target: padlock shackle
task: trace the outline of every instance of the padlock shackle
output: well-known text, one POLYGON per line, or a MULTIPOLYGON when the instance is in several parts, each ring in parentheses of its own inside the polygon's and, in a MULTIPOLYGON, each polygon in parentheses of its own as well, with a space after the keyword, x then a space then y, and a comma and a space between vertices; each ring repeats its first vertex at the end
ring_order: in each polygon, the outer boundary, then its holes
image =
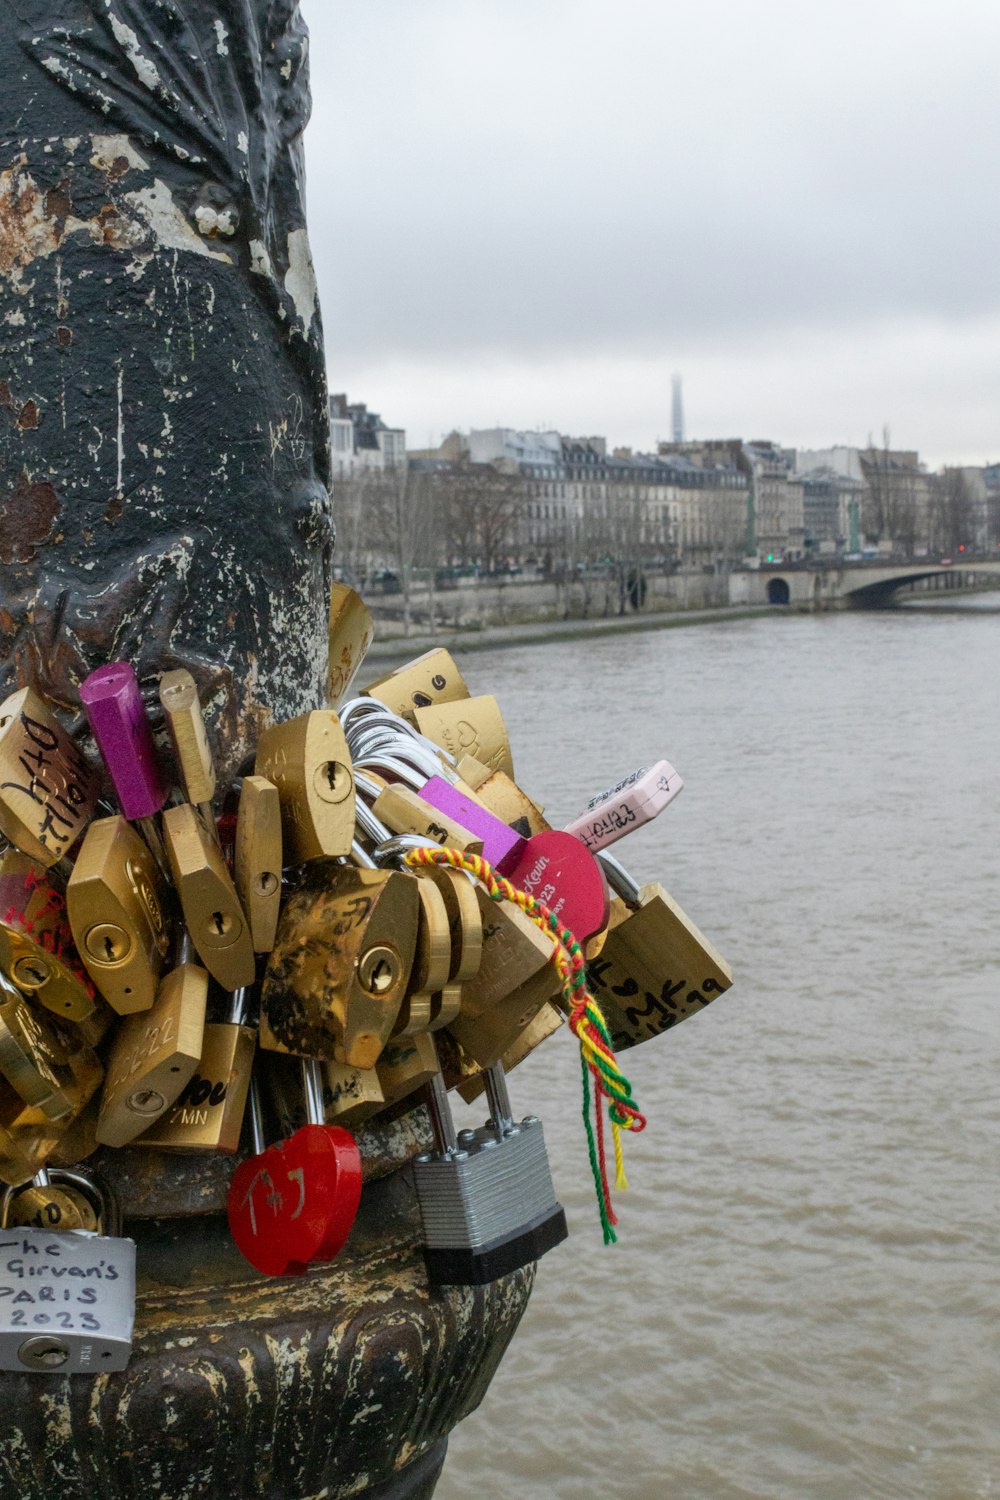
POLYGON ((324 1092, 322 1070, 319 1062, 312 1058, 301 1058, 301 1076, 305 1105, 306 1123, 313 1125, 321 1125, 325 1123, 324 1092))
POLYGON ((499 1133, 504 1134, 513 1124, 513 1111, 506 1080, 505 1070, 501 1061, 497 1062, 483 1072, 483 1081, 491 1113, 492 1122, 499 1133))
POLYGON ((392 834, 378 844, 372 852, 377 867, 381 868, 402 862, 405 854, 412 850, 425 848, 439 851, 441 846, 434 840, 418 834, 392 834))
POLYGON ((631 906, 641 906, 641 889, 639 885, 619 861, 604 850, 594 856, 605 871, 608 881, 615 893, 631 906))

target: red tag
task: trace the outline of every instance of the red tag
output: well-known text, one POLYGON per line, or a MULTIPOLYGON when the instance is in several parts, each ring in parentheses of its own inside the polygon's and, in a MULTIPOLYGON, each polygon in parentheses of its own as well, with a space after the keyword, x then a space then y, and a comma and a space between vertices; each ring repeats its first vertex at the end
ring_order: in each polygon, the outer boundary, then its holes
POLYGON ((330 1260, 341 1250, 355 1220, 361 1193, 361 1158, 353 1136, 340 1126, 305 1125, 289 1139, 240 1164, 233 1176, 228 1197, 228 1218, 233 1239, 245 1258, 265 1275, 302 1274, 310 1263, 330 1260))
POLYGON ((604 928, 609 918, 610 900, 606 877, 598 861, 579 839, 563 831, 550 829, 529 837, 515 865, 504 873, 511 883, 549 908, 581 944, 604 928))

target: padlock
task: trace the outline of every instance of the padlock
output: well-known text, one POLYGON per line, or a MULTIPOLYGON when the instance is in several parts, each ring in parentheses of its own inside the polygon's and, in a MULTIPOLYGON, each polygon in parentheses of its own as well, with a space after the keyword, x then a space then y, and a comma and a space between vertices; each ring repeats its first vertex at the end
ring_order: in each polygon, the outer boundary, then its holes
POLYGON ((17 848, 47 868, 52 867, 72 848, 95 809, 101 781, 39 695, 29 686, 10 695, 0 706, 0 830, 17 848))
POLYGON ((269 953, 273 948, 281 905, 282 839, 281 806, 277 787, 263 776, 251 775, 243 778, 239 799, 234 856, 234 876, 241 903, 249 919, 253 948, 256 953, 269 953))
POLYGON ((80 684, 80 698, 98 748, 111 777, 124 817, 136 824, 161 866, 166 867, 155 816, 165 804, 168 790, 153 740, 151 727, 135 674, 129 663, 121 661, 96 669, 80 684))
POLYGON ((353 837, 355 790, 348 744, 336 712, 318 709, 287 722, 265 728, 257 748, 255 772, 277 785, 280 799, 285 857, 291 863, 347 854, 353 837))
POLYGON ((100 1233, 54 1231, 40 1228, 9 1228, 7 1218, 9 1194, 5 1196, 0 1226, 0 1370, 60 1375, 84 1374, 92 1376, 126 1369, 130 1357, 135 1313, 135 1243, 121 1236, 121 1217, 110 1191, 80 1172, 61 1173, 79 1190, 89 1189, 101 1208, 100 1233))
POLYGON ((364 1068, 373 1067, 396 1022, 414 958, 418 921, 418 896, 411 877, 395 871, 362 869, 325 860, 306 868, 301 885, 286 900, 263 982, 261 1046, 364 1068))
POLYGON ((369 648, 374 634, 374 623, 370 612, 357 592, 344 583, 333 583, 331 593, 328 632, 328 687, 330 704, 336 705, 346 696, 369 648))
POLYGON ((304 1059, 300 1065, 307 1123, 278 1145, 264 1148, 256 1081, 251 1090, 251 1118, 254 1128, 254 1156, 240 1164, 233 1176, 228 1197, 228 1214, 231 1233, 243 1256, 259 1271, 266 1275, 303 1274, 311 1264, 329 1261, 342 1249, 358 1212, 362 1179, 360 1154, 352 1136, 343 1127, 324 1124, 321 1071, 316 1061, 304 1059))
POLYGON ((481 888, 476 888, 483 921, 483 955, 478 975, 463 987, 461 1012, 450 1024, 451 1031, 467 1055, 483 1068, 498 1063, 543 1006, 560 991, 560 978, 552 962, 554 950, 551 940, 518 908, 508 903, 493 903, 481 888))
MULTIPOLYGON (((95 1000, 92 983, 80 965, 67 918, 65 897, 56 887, 43 866, 13 848, 0 855, 0 968, 21 989, 58 1017, 82 1025, 97 1019, 100 1007, 95 1000)), ((89 1034, 87 1039, 94 1043, 97 1035, 89 1034)))
POLYGON ((482 841, 483 856, 487 862, 502 874, 517 866, 524 856, 527 841, 488 809, 471 801, 441 777, 432 777, 421 789, 420 796, 444 815, 466 828, 482 841))
POLYGON ((483 839, 427 801, 417 792, 404 785, 390 785, 379 790, 371 809, 391 831, 398 834, 410 833, 426 837, 439 845, 468 853, 483 854, 483 839))
POLYGON ((244 987, 229 997, 229 1015, 225 1022, 208 1022, 205 1026, 200 1060, 196 1070, 172 1106, 142 1136, 141 1145, 169 1151, 232 1154, 238 1149, 256 1048, 256 1026, 249 1024, 250 990, 244 987))
POLYGON ((497 701, 492 695, 482 695, 457 702, 437 703, 427 707, 414 709, 412 716, 417 729, 429 739, 446 750, 456 763, 466 754, 496 769, 502 770, 513 779, 514 771, 508 735, 497 701))
POLYGON ((83 1110, 101 1082, 103 1070, 95 1053, 87 1044, 32 1004, 0 970, 0 1073, 22 1101, 51 1122, 65 1122, 55 1134, 55 1140, 83 1110))
POLYGON ((595 853, 610 846, 626 834, 654 819, 682 791, 684 783, 680 775, 668 761, 661 760, 648 767, 642 767, 589 801, 586 812, 567 826, 566 831, 581 839, 588 849, 595 853))
POLYGON ((566 929, 582 944, 606 927, 610 912, 610 897, 605 873, 595 856, 574 836, 558 829, 531 836, 526 842, 517 862, 505 870, 506 878, 514 885, 546 906, 566 929))
POLYGON ((619 1052, 657 1035, 700 1010, 732 985, 732 968, 660 884, 638 886, 616 860, 604 853, 599 858, 616 890, 631 909, 625 919, 610 930, 600 956, 587 965, 590 988, 605 1017, 614 1047, 619 1052))
POLYGON ((95 1134, 100 1144, 118 1147, 129 1143, 159 1120, 178 1099, 199 1065, 203 1046, 209 974, 193 961, 193 946, 183 930, 177 941, 177 963, 160 981, 156 1000, 151 1010, 124 1019, 116 1032, 107 1064, 107 1075, 95 1134))
MULTIPOLYGON (((320 1062, 324 1123, 335 1124, 352 1129, 385 1108, 386 1102, 376 1069, 358 1069, 335 1062, 320 1062)), ((281 1134, 287 1138, 306 1121, 305 1106, 299 1057, 262 1051, 260 1061, 265 1091, 281 1134)))
POLYGON ((180 668, 163 673, 159 683, 159 697, 175 752, 181 787, 187 800, 198 807, 207 827, 215 835, 215 826, 212 805, 216 784, 216 776, 195 681, 190 671, 180 668))
POLYGON ((125 1015, 149 1009, 155 1000, 158 983, 170 948, 169 893, 147 845, 121 815, 97 820, 88 828, 67 887, 67 910, 76 948, 95 985, 117 1013, 125 1015))
POLYGON ((439 1071, 428 1085, 427 1097, 437 1150, 417 1156, 413 1169, 422 1222, 425 1265, 432 1285, 483 1285, 533 1262, 568 1236, 565 1215, 555 1197, 540 1119, 531 1115, 518 1124, 513 1121, 502 1065, 498 1064, 484 1074, 492 1118, 483 1128, 456 1133, 444 1081, 439 1071))
POLYGON ((439 1074, 440 1066, 434 1037, 427 1029, 393 1038, 383 1051, 376 1066, 377 1075, 387 1109, 408 1098, 439 1074))
POLYGON ((168 807, 163 816, 163 834, 170 865, 188 933, 202 962, 223 989, 231 992, 254 982, 256 966, 249 924, 218 843, 209 834, 198 811, 189 803, 168 807))
POLYGON ((369 685, 363 690, 366 695, 379 700, 399 716, 411 713, 414 709, 470 698, 469 690, 454 660, 448 651, 437 647, 369 685))
MULTIPOLYGON (((547 1002, 540 1009, 522 1032, 504 1052, 501 1060, 506 1074, 508 1074, 565 1024, 565 1017, 555 1004, 547 1002)), ((483 1070, 471 1059, 467 1059, 464 1079, 457 1085, 459 1093, 466 1103, 471 1103, 483 1093, 485 1086, 482 1074, 483 1070)))
POLYGON ((471 756, 464 756, 457 764, 457 773, 483 804, 503 822, 526 839, 537 833, 548 831, 551 825, 545 820, 543 808, 532 801, 512 779, 502 771, 492 769, 471 756))
POLYGON ((64 1232, 75 1228, 97 1233, 99 1226, 99 1217, 90 1199, 81 1191, 64 1180, 65 1174, 50 1166, 42 1169, 24 1187, 7 1189, 7 1203, 2 1222, 4 1227, 30 1227, 64 1232))

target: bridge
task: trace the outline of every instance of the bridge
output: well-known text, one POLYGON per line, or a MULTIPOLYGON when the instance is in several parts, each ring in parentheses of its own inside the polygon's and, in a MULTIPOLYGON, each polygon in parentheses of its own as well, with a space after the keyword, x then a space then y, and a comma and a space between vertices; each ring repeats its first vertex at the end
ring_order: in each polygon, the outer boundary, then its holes
POLYGON ((733 573, 730 577, 730 602, 734 604, 772 604, 816 608, 885 608, 894 605, 898 590, 925 580, 941 579, 940 588, 956 591, 979 587, 986 583, 989 576, 1000 577, 1000 559, 963 559, 959 562, 950 563, 915 560, 900 562, 869 561, 853 563, 814 560, 787 565, 765 565, 758 570, 733 573))

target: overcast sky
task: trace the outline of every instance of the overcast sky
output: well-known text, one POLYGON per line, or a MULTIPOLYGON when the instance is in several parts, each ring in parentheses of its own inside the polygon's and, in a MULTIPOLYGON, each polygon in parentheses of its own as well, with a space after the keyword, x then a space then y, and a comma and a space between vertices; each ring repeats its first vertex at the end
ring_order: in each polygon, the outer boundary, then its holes
POLYGON ((670 373, 683 373, 687 436, 768 437, 790 445, 862 444, 888 424, 893 446, 915 448, 932 464, 1000 459, 1000 259, 997 170, 1000 141, 1000 2, 993 0, 442 0, 301 0, 312 36, 313 119, 307 135, 310 228, 324 314, 330 383, 407 429, 410 447, 436 443, 450 428, 550 426, 648 450, 670 433, 670 373))

